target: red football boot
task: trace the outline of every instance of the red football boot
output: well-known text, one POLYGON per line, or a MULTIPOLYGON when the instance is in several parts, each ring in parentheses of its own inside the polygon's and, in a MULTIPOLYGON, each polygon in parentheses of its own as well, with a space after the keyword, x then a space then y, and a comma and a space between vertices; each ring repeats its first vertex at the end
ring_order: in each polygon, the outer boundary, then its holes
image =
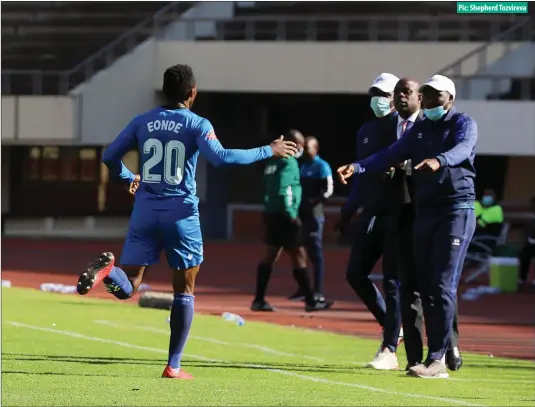
POLYGON ((114 265, 115 258, 113 254, 109 252, 106 252, 101 254, 99 258, 92 262, 82 274, 80 275, 77 286, 77 292, 81 295, 85 295, 104 280, 110 273, 114 265))
POLYGON ((174 369, 169 366, 166 366, 166 367, 162 374, 162 378, 180 379, 183 380, 192 380, 193 378, 194 377, 190 374, 179 368, 180 369, 174 369))

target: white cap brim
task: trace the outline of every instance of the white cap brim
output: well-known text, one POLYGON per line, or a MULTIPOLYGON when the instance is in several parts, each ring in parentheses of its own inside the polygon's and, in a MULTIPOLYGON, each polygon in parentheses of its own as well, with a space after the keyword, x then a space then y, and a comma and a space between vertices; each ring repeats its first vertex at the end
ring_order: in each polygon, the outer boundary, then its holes
POLYGON ((398 76, 388 73, 382 73, 377 77, 376 77, 374 81, 371 85, 369 89, 370 90, 374 88, 386 93, 392 93, 394 90, 396 85, 399 80, 398 76))
POLYGON ((374 88, 378 89, 383 92, 388 93, 394 92, 392 91, 395 89, 391 89, 391 87, 387 85, 389 84, 380 83, 380 84, 373 85, 368 89, 372 89, 374 88))
POLYGON ((432 77, 420 87, 420 93, 424 90, 426 86, 428 86, 440 92, 448 92, 455 100, 456 92, 455 85, 453 81, 445 76, 439 75, 435 75, 432 77))

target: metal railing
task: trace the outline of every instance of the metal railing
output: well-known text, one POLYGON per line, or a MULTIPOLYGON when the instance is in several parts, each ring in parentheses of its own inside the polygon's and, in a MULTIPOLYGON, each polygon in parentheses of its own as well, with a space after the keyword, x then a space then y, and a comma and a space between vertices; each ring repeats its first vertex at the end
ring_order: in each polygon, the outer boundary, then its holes
MULTIPOLYGON (((504 25, 514 24, 523 17, 499 16, 467 16, 447 15, 436 18, 426 15, 405 16, 395 15, 367 15, 363 16, 246 16, 229 19, 201 18, 187 19, 181 18, 180 22, 186 25, 187 40, 195 40, 195 26, 199 24, 213 23, 217 28, 214 32, 214 40, 223 41, 227 40, 258 41, 264 40, 275 41, 417 41, 425 42, 436 41, 486 41, 502 32, 504 25)), ((518 38, 519 41, 532 39, 535 34, 533 31, 522 33, 525 38, 518 38)))
MULTIPOLYGON (((75 86, 88 80, 97 72, 109 66, 119 57, 131 51, 142 41, 147 38, 148 27, 156 38, 163 38, 163 28, 170 22, 178 21, 183 23, 185 37, 179 40, 196 40, 197 27, 209 23, 213 25, 213 38, 202 38, 221 41, 230 40, 257 41, 265 40, 274 41, 438 41, 476 41, 487 33, 490 39, 500 35, 502 26, 520 21, 518 17, 506 16, 442 16, 438 19, 427 16, 324 16, 310 17, 288 16, 220 18, 182 18, 177 3, 173 2, 128 31, 70 70, 64 71, 26 71, 2 70, 2 90, 4 95, 13 92, 20 94, 65 94, 75 86)), ((523 35, 515 40, 531 40, 534 36, 533 27, 529 26, 519 33, 517 29, 513 30, 516 34, 523 35)))
POLYGON ((180 2, 172 2, 138 24, 69 70, 61 71, 17 70, 2 70, 2 94, 11 94, 12 90, 17 89, 16 93, 31 94, 66 94, 74 87, 86 81, 99 71, 108 67, 119 57, 132 51, 142 41, 147 38, 147 28, 151 34, 155 34, 161 26, 161 21, 173 21, 178 19, 180 15, 180 2))
POLYGON ((443 75, 463 75, 462 69, 464 65, 474 59, 477 59, 477 71, 484 68, 488 65, 488 49, 494 44, 499 42, 507 44, 506 46, 501 57, 502 57, 509 53, 512 49, 512 42, 518 42, 518 38, 533 39, 533 30, 532 21, 530 17, 520 18, 519 21, 514 24, 507 29, 499 33, 488 41, 440 70, 439 73, 443 75))
POLYGON ((535 100, 535 76, 517 76, 490 74, 480 74, 471 76, 455 75, 447 76, 454 81, 457 90, 456 99, 461 100, 472 99, 482 93, 482 97, 477 99, 492 100, 535 100), (480 88, 478 92, 473 88, 480 88))

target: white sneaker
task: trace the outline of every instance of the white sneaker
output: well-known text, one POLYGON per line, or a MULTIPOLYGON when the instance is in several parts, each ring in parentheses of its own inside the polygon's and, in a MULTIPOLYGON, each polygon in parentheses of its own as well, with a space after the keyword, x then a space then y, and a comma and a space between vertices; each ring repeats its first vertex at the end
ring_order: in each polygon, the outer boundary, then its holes
POLYGON ((386 347, 379 352, 371 362, 366 365, 366 367, 371 368, 378 370, 395 370, 399 369, 398 361, 396 353, 392 352, 386 347))

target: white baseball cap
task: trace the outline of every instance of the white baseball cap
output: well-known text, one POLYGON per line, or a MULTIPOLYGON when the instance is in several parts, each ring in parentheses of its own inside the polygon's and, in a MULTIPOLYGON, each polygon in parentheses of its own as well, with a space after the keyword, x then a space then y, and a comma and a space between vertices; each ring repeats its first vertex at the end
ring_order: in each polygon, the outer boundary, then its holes
POLYGON ((388 73, 382 73, 377 77, 375 78, 370 88, 376 88, 384 92, 389 93, 393 92, 397 83, 399 80, 399 78, 392 74, 388 73))
POLYGON ((429 86, 435 89, 440 92, 445 91, 449 93, 455 99, 456 94, 456 90, 454 82, 446 76, 436 74, 429 78, 420 88, 421 91, 425 86, 429 86))

